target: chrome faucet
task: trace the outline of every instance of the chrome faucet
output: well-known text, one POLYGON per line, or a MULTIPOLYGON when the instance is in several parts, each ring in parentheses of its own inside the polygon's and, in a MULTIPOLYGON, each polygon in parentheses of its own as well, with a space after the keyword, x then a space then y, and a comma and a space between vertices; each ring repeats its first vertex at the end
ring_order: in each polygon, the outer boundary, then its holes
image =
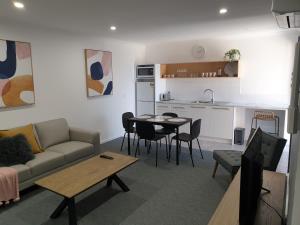
POLYGON ((212 93, 211 94, 211 103, 214 103, 214 91, 211 89, 205 89, 203 93, 206 94, 208 92, 212 93))

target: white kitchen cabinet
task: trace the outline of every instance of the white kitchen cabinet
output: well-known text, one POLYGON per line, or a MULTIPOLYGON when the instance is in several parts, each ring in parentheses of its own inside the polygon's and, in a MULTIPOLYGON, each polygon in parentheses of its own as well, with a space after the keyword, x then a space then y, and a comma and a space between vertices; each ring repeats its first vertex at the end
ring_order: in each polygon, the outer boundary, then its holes
MULTIPOLYGON (((180 117, 186 117, 191 118, 194 120, 201 119, 201 129, 200 136, 204 137, 222 139, 233 139, 234 119, 234 111, 233 107, 214 106, 210 105, 194 104, 179 104, 157 103, 156 108, 156 114, 160 115, 166 112, 172 112, 176 113, 180 117)), ((185 132, 190 133, 190 125, 186 124, 180 128, 180 132, 185 132)))
MULTIPOLYGON (((180 104, 175 104, 171 105, 171 112, 175 113, 179 116, 177 117, 185 117, 189 118, 190 117, 188 111, 188 105, 180 104)), ((190 124, 188 123, 184 125, 179 127, 179 132, 191 133, 190 132, 190 124)))
POLYGON ((169 104, 161 103, 156 103, 156 109, 155 114, 157 115, 161 115, 166 112, 171 112, 171 108, 169 104))
POLYGON ((211 128, 210 129, 209 115, 210 107, 203 106, 199 105, 190 105, 188 108, 188 117, 192 118, 193 120, 194 121, 198 119, 201 119, 201 128, 200 135, 203 136, 210 136, 210 132, 211 128))
POLYGON ((225 107, 214 106, 210 107, 209 119, 210 123, 210 135, 208 136, 219 138, 228 139, 232 139, 233 135, 233 133, 234 111, 232 107, 225 107))

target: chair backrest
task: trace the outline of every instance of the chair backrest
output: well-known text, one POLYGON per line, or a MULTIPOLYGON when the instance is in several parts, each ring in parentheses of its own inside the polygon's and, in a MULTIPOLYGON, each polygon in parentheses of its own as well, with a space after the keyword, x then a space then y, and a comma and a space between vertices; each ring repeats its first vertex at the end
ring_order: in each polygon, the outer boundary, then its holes
POLYGON ((125 112, 127 113, 123 113, 122 116, 122 121, 123 127, 127 133, 133 126, 135 124, 131 122, 130 123, 129 119, 134 117, 133 113, 131 112, 125 112))
MULTIPOLYGON (((175 118, 179 116, 175 113, 170 112, 166 112, 161 115, 165 116, 169 116, 175 118)), ((166 129, 170 130, 174 130, 175 129, 174 126, 168 125, 162 125, 162 127, 164 127, 166 129)))
POLYGON ((141 121, 137 122, 136 123, 136 131, 140 139, 142 139, 151 140, 155 138, 155 129, 153 124, 145 122, 139 122, 141 121))
POLYGON ((175 113, 170 112, 166 112, 161 115, 166 116, 174 117, 175 118, 179 116, 175 113))
MULTIPOLYGON (((278 136, 273 135, 263 131, 262 134, 262 142, 261 151, 264 156, 264 169, 272 171, 276 171, 279 162, 284 148, 287 140, 278 136)), ((251 130, 248 141, 248 143, 251 138, 253 133, 254 133, 255 129, 251 129, 251 130)))
POLYGON ((191 133, 192 139, 194 139, 198 137, 199 137, 200 133, 201 125, 201 119, 197 119, 197 120, 193 122, 191 129, 191 133))

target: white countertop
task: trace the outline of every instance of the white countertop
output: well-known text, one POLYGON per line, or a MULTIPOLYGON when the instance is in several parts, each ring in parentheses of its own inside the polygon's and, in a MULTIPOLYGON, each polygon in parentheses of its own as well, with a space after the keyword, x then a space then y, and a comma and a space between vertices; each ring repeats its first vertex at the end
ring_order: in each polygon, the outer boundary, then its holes
POLYGON ((263 104, 249 103, 239 103, 227 102, 217 101, 213 103, 197 103, 191 100, 191 101, 185 100, 187 101, 181 100, 170 100, 168 101, 156 101, 156 103, 171 104, 175 104, 194 105, 213 106, 233 107, 247 108, 250 109, 257 109, 276 110, 287 110, 288 106, 279 106, 263 104))

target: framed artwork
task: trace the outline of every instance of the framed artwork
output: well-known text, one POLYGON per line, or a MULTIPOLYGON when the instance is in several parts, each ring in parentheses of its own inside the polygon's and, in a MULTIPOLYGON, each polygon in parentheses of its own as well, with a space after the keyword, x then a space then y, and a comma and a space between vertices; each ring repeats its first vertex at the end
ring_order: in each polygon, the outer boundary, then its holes
POLYGON ((97 50, 85 49, 86 72, 87 97, 107 95, 112 95, 113 87, 113 83, 112 60, 112 52, 97 50))
POLYGON ((16 41, 4 40, 0 40, 0 108, 15 107, 33 104, 35 103, 32 64, 31 47, 30 43, 16 41))

